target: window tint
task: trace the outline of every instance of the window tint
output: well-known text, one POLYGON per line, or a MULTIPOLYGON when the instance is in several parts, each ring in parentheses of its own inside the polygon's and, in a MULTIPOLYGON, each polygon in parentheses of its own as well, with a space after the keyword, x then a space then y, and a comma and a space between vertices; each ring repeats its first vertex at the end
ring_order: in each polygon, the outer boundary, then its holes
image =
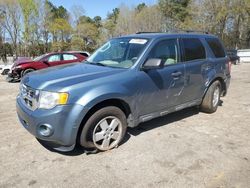
POLYGON ((216 58, 225 57, 225 55, 226 55, 222 45, 218 39, 216 38, 206 38, 206 40, 210 47, 216 58))
POLYGON ((61 59, 61 55, 57 54, 58 55, 53 55, 48 58, 48 62, 60 61, 61 59))
POLYGON ((78 58, 74 56, 75 55, 69 54, 63 54, 63 60, 75 60, 78 58))
POLYGON ((201 59, 206 59, 206 54, 205 49, 200 40, 195 38, 192 38, 188 39, 183 39, 183 43, 185 56, 185 61, 189 61, 201 59))
POLYGON ((90 56, 86 53, 79 53, 82 55, 86 57, 90 56))
POLYGON ((124 43, 123 43, 115 42, 117 43, 113 43, 112 47, 110 43, 108 43, 101 49, 103 53, 102 52, 103 59, 108 60, 115 60, 124 58, 124 55, 126 51, 127 47, 124 43))
POLYGON ((92 63, 93 64, 101 64, 105 66, 123 68, 128 68, 132 66, 136 61, 146 46, 148 41, 147 39, 131 38, 119 38, 117 39, 113 39, 108 42, 101 47, 92 55, 88 58, 88 62, 92 63))
POLYGON ((178 61, 178 49, 177 40, 175 39, 168 39, 170 40, 165 40, 158 43, 152 50, 149 55, 149 58, 159 58, 163 61, 164 61, 165 66, 173 64, 176 64, 178 61))

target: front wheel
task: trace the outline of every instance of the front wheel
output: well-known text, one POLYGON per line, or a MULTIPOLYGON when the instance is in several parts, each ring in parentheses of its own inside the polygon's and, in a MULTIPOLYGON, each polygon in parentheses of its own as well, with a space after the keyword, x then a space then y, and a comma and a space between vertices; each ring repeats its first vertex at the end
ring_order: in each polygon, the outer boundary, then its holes
POLYGON ((87 121, 82 130, 82 132, 80 138, 80 143, 83 147, 90 148, 94 148, 99 150, 104 151, 110 150, 119 145, 119 144, 122 140, 126 132, 127 127, 127 123, 125 114, 117 107, 112 106, 108 107, 105 107, 95 112, 87 121))
POLYGON ((210 113, 214 113, 217 109, 220 101, 221 91, 221 85, 219 81, 216 81, 212 83, 208 89, 203 99, 202 103, 200 107, 203 112, 210 113))
POLYGON ((28 69, 24 70, 21 74, 22 78, 23 77, 27 74, 34 71, 34 69, 28 69))

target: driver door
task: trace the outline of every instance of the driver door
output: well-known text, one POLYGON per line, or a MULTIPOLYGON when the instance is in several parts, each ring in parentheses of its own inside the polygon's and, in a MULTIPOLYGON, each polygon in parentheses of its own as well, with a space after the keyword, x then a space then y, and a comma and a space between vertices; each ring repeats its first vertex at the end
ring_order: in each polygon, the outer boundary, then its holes
POLYGON ((54 54, 50 56, 49 55, 47 62, 49 65, 50 66, 56 66, 61 64, 62 60, 62 55, 60 54, 54 54))
POLYGON ((142 116, 152 113, 158 112, 160 113, 170 108, 181 104, 182 92, 184 88, 184 80, 185 68, 184 64, 180 62, 180 55, 179 44, 178 39, 166 39, 160 41, 156 43, 148 55, 147 59, 156 58, 160 58, 164 64, 164 68, 160 69, 155 69, 144 71, 143 70, 139 71, 138 80, 138 103, 139 115, 142 116))

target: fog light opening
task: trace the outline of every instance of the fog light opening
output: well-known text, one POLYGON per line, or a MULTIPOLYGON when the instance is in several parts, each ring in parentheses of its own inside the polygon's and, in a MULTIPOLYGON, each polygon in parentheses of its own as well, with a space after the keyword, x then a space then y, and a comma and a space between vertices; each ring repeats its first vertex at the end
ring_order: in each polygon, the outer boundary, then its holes
POLYGON ((39 127, 39 131, 40 135, 45 136, 43 137, 48 137, 52 135, 53 134, 53 130, 51 126, 49 125, 43 124, 45 125, 40 125, 39 127))

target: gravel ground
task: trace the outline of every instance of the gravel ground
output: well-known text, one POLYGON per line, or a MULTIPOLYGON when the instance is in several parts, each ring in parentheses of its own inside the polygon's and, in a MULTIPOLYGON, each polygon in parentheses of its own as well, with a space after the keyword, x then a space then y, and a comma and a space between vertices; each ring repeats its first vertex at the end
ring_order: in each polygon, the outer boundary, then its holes
POLYGON ((243 64, 232 67, 232 77, 230 89, 222 104, 214 114, 203 114, 193 108, 184 110, 140 125, 138 128, 130 129, 123 144, 118 148, 110 151, 96 154, 86 155, 81 149, 65 154, 50 151, 38 143, 36 139, 23 128, 18 121, 15 110, 15 100, 18 90, 18 84, 12 84, 4 82, 4 77, 0 76, 0 183, 0 187, 112 187, 193 187, 201 188, 225 187, 245 188, 250 186, 250 64, 243 64))

